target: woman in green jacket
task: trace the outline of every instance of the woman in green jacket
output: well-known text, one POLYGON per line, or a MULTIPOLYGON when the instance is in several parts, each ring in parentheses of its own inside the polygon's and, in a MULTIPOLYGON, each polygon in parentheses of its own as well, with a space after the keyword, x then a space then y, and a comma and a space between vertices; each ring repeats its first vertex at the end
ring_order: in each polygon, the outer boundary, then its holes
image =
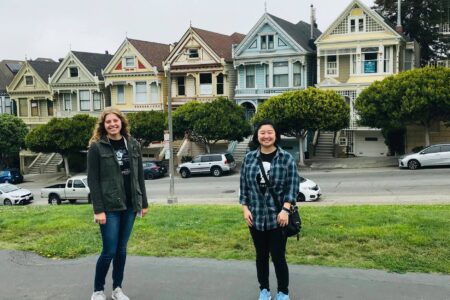
POLYGON ((128 122, 125 116, 120 110, 113 108, 107 108, 102 113, 99 118, 90 141, 87 161, 88 167, 88 183, 90 190, 90 195, 93 205, 95 222, 99 224, 102 237, 103 247, 101 254, 97 261, 95 274, 94 289, 91 300, 106 300, 104 289, 106 276, 112 260, 113 266, 112 278, 113 282, 112 300, 130 300, 122 291, 122 284, 126 259, 127 244, 132 230, 135 218, 138 213, 143 216, 147 213, 148 207, 143 170, 141 150, 138 142, 129 135, 128 122))

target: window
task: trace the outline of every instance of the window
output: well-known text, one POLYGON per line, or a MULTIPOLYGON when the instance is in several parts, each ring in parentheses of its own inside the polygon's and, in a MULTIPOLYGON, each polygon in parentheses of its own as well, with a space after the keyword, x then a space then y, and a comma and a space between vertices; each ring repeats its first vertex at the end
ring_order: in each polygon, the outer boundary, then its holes
POLYGON ((200 76, 200 94, 203 95, 211 95, 212 93, 212 74, 210 73, 201 73, 200 76))
POLYGON ((69 75, 71 78, 78 77, 78 68, 76 67, 70 67, 69 70, 69 75))
POLYGON ((376 73, 378 72, 377 67, 377 56, 378 48, 376 47, 372 47, 370 48, 363 48, 361 49, 362 55, 361 53, 362 58, 361 65, 361 73, 366 74, 376 73))
POLYGON ((147 89, 146 82, 136 82, 135 89, 136 87, 136 94, 135 103, 147 103, 147 89))
POLYGON ((71 180, 70 179, 67 183, 67 187, 70 188, 72 188, 72 185, 73 181, 71 180))
POLYGON ((436 153, 440 152, 440 146, 432 146, 422 151, 423 154, 427 154, 436 153))
POLYGON ((181 95, 185 95, 185 77, 178 77, 177 80, 178 93, 176 94, 181 95))
POLYGON ((329 55, 331 56, 327 56, 326 74, 330 76, 334 76, 338 75, 337 56, 335 55, 329 55))
POLYGON ((289 83, 288 82, 288 62, 274 62, 273 65, 273 86, 276 87, 288 87, 289 83))
POLYGON ((365 137, 365 141, 378 141, 378 138, 376 137, 365 137))
POLYGON ((441 152, 450 152, 450 145, 441 145, 441 152))
POLYGON ((217 77, 217 95, 223 95, 224 93, 224 78, 222 73, 220 73, 217 77))
POLYGON ((9 97, 5 97, 5 113, 13 114, 11 113, 13 113, 12 110, 12 105, 11 101, 9 97))
POLYGON ((32 100, 30 101, 31 105, 31 116, 39 116, 39 106, 38 106, 39 104, 37 100, 32 100))
POLYGON ((272 35, 268 35, 268 49, 273 49, 274 47, 274 36, 272 35))
POLYGON ((190 48, 188 51, 188 57, 191 58, 198 58, 199 56, 198 49, 196 48, 190 48))
POLYGON ((261 49, 265 50, 270 49, 274 49, 274 36, 272 35, 262 35, 261 38, 261 49))
POLYGON ((130 68, 135 67, 135 61, 134 57, 125 57, 125 67, 130 68))
POLYGON ((390 53, 391 48, 389 47, 385 47, 384 52, 384 72, 386 73, 390 73, 390 57, 391 51, 390 53))
POLYGON ((269 86, 269 65, 266 64, 264 70, 265 68, 265 87, 268 88, 269 86))
POLYGON ((362 19, 358 19, 358 30, 359 32, 363 32, 364 30, 364 20, 362 19))
POLYGON ((301 80, 301 67, 300 62, 295 62, 293 65, 293 86, 295 86, 297 87, 302 85, 301 80))
POLYGON ((125 85, 118 85, 117 88, 117 104, 123 104, 125 103, 124 86, 125 85))
POLYGON ((80 90, 79 92, 80 106, 80 110, 83 111, 89 111, 90 109, 90 92, 87 90, 80 90))
POLYGON ((26 85, 33 85, 33 77, 31 76, 25 76, 25 81, 26 85))
POLYGON ((74 188, 85 188, 85 187, 82 181, 77 179, 78 180, 74 180, 73 187, 74 188))
POLYGON ((151 98, 151 102, 155 104, 156 104, 160 103, 159 98, 159 91, 158 84, 156 82, 152 82, 150 86, 151 98))
POLYGON ((356 54, 352 54, 351 57, 351 74, 357 74, 357 56, 356 54))
POLYGON ((93 108, 96 112, 97 111, 102 109, 101 100, 101 94, 97 92, 94 92, 93 95, 93 108))
POLYGON ((265 36, 261 36, 261 49, 267 49, 267 37, 265 36))
POLYGON ((49 116, 53 116, 54 111, 53 108, 53 101, 49 100, 47 100, 47 115, 49 116))
POLYGON ((63 95, 62 93, 63 109, 65 111, 71 111, 72 109, 71 98, 71 94, 69 93, 64 93, 63 95))
POLYGON ((364 32, 364 18, 353 18, 351 19, 350 20, 350 32, 364 32))
POLYGON ((246 88, 255 88, 255 66, 253 65, 251 66, 246 66, 246 88))

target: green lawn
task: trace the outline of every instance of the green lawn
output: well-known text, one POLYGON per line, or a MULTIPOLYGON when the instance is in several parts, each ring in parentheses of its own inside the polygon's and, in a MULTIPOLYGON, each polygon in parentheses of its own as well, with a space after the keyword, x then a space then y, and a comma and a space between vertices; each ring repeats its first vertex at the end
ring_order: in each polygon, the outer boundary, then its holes
MULTIPOLYGON (((450 274, 450 205, 405 205, 397 206, 393 205, 361 206, 342 206, 300 207, 304 225, 300 241, 290 237, 288 244, 287 256, 290 263, 346 267, 383 269, 398 272, 434 272, 450 274)), ((145 218, 137 220, 129 247, 129 254, 147 256, 177 256, 225 259, 254 260, 254 249, 247 229, 243 221, 239 205, 155 205, 150 207, 150 213, 145 218)), ((0 249, 14 249, 32 251, 46 257, 63 258, 74 258, 86 255, 100 253, 101 243, 98 227, 93 221, 92 208, 86 205, 0 207, 0 249)))

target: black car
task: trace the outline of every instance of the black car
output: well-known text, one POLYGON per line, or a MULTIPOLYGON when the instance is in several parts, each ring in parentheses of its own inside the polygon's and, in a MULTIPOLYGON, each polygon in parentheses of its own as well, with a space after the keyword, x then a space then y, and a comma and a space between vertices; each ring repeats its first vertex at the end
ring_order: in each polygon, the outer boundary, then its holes
POLYGON ((152 161, 145 161, 147 162, 143 162, 143 166, 144 176, 145 179, 153 179, 163 177, 165 173, 164 171, 156 162, 152 161))
POLYGON ((13 168, 9 168, 11 169, 8 169, 0 171, 0 183, 15 183, 13 184, 22 183, 23 181, 23 177, 19 169, 13 168))

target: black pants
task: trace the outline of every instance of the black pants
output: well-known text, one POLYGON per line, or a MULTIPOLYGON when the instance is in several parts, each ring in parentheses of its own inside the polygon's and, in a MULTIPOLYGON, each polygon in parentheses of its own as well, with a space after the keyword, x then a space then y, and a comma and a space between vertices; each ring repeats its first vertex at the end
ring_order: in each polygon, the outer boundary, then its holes
POLYGON ((287 239, 283 233, 281 228, 274 229, 272 230, 260 231, 250 227, 250 231, 256 250, 256 264, 258 281, 260 285, 260 290, 265 289, 269 290, 269 254, 271 255, 276 274, 278 287, 278 292, 283 292, 284 294, 288 294, 289 277, 289 272, 285 256, 287 239))

